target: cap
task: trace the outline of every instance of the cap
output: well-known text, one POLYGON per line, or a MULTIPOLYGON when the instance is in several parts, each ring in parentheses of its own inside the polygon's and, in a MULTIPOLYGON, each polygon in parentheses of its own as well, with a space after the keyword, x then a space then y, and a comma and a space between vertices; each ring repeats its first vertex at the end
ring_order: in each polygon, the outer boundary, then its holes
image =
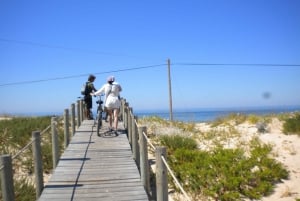
POLYGON ((114 82, 115 81, 115 77, 113 76, 109 76, 107 79, 108 82, 114 82))

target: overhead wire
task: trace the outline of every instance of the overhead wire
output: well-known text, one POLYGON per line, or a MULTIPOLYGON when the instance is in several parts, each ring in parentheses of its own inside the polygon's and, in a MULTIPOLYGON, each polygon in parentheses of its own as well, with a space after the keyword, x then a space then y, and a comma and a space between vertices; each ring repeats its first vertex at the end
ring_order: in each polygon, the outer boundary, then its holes
POLYGON ((92 50, 88 49, 84 49, 80 48, 70 47, 59 45, 50 45, 45 43, 41 43, 29 41, 17 40, 10 39, 0 38, 0 41, 8 43, 12 43, 26 45, 40 47, 45 48, 58 49, 70 51, 83 53, 92 54, 102 55, 115 56, 129 57, 133 58, 137 58, 137 56, 134 56, 122 54, 109 52, 92 50))
MULTIPOLYGON (((115 56, 122 56, 131 57, 133 56, 123 55, 113 53, 98 51, 76 48, 62 46, 45 44, 29 41, 16 40, 10 39, 0 38, 0 41, 19 44, 23 44, 27 45, 43 47, 48 48, 53 48, 66 50, 77 51, 87 53, 99 54, 115 56)), ((195 63, 183 62, 180 62, 176 63, 172 63, 172 66, 256 66, 289 67, 299 67, 300 65, 300 64, 274 64, 242 63, 195 63)), ((37 80, 22 81, 16 82, 6 83, 0 84, 0 87, 15 85, 28 84, 43 82, 58 80, 71 79, 73 78, 84 77, 88 76, 90 74, 80 74, 78 75, 74 75, 59 77, 49 78, 37 80)), ((165 64, 158 64, 154 65, 137 67, 107 71, 105 72, 91 73, 96 75, 103 74, 119 72, 126 71, 141 70, 139 69, 153 68, 167 65, 165 64)))
POLYGON ((175 63, 172 65, 177 65, 194 66, 261 66, 278 67, 299 67, 300 65, 300 64, 281 64, 261 63, 262 64, 258 63, 175 63))
MULTIPOLYGON (((70 79, 75 78, 81 77, 85 77, 91 74, 97 75, 101 74, 105 74, 118 72, 131 71, 145 69, 150 68, 154 68, 164 66, 167 64, 154 64, 156 65, 142 66, 129 68, 113 70, 109 71, 100 72, 84 74, 73 75, 60 77, 49 78, 37 80, 23 81, 7 83, 0 84, 0 87, 15 85, 28 84, 43 82, 58 80, 70 79)), ((172 63, 172 66, 258 66, 279 67, 300 67, 300 64, 264 64, 252 63, 254 64, 248 63, 172 63)))
POLYGON ((35 42, 31 41, 19 40, 3 38, 0 38, 0 42, 12 43, 17 44, 32 46, 40 47, 41 48, 45 48, 58 49, 81 53, 99 55, 103 55, 115 57, 123 57, 139 59, 146 59, 149 57, 145 57, 140 55, 130 55, 122 53, 111 52, 94 50, 90 49, 79 48, 75 47, 69 47, 61 45, 54 45, 43 43, 35 42))
POLYGON ((83 74, 67 76, 51 78, 42 79, 38 80, 34 80, 26 81, 15 82, 0 84, 0 87, 15 85, 28 84, 43 82, 58 80, 73 79, 71 78, 85 77, 91 74, 97 75, 102 74, 106 74, 111 73, 128 71, 139 70, 149 68, 154 68, 162 66, 165 66, 165 64, 158 64, 154 65, 144 66, 130 68, 114 70, 101 72, 91 73, 87 74, 83 74))
MULTIPOLYGON (((75 51, 87 53, 98 54, 116 56, 135 57, 135 58, 138 56, 133 56, 121 54, 107 52, 101 51, 97 51, 93 50, 70 47, 69 47, 58 45, 51 45, 43 43, 34 42, 30 41, 16 40, 12 39, 0 38, 0 41, 12 43, 29 45, 33 46, 37 46, 47 48, 63 49, 64 50, 75 51)), ((286 66, 294 67, 298 66, 299 68, 300 64, 279 64, 265 63, 267 64, 261 63, 211 63, 194 63, 184 62, 180 62, 178 63, 172 63, 172 65, 176 65, 197 66, 273 66, 288 67, 286 66)))

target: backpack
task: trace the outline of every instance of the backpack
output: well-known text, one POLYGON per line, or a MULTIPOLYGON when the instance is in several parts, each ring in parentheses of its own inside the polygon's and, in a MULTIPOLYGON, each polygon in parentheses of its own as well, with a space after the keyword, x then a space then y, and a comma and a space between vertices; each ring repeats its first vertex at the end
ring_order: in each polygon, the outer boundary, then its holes
POLYGON ((88 84, 86 81, 86 83, 82 85, 81 90, 81 95, 87 95, 88 91, 88 84))

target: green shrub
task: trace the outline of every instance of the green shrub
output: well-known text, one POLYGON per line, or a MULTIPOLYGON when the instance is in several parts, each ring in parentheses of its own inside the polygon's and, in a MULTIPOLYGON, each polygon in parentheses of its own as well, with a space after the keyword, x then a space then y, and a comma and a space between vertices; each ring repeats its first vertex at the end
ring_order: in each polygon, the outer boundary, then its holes
POLYGON ((190 122, 188 123, 180 121, 169 121, 157 116, 151 116, 147 117, 144 117, 140 119, 139 120, 140 123, 147 122, 151 122, 153 124, 157 123, 158 124, 162 126, 170 126, 178 128, 182 130, 183 131, 187 131, 191 132, 195 130, 195 123, 190 122))
POLYGON ((250 121, 248 122, 252 124, 256 124, 262 119, 260 117, 256 115, 250 114, 249 116, 248 114, 247 120, 250 121))
POLYGON ((217 118, 216 120, 212 122, 212 127, 216 127, 222 124, 226 124, 231 121, 236 125, 238 125, 246 121, 247 120, 247 116, 245 114, 237 113, 233 113, 229 114, 229 115, 217 118))
POLYGON ((46 116, 44 117, 19 117, 13 118, 10 120, 1 120, 0 123, 0 136, 6 135, 3 133, 7 133, 10 137, 7 141, 9 145, 15 144, 13 145, 18 145, 19 148, 23 148, 28 142, 29 139, 31 139, 32 133, 34 131, 40 130, 40 131, 44 129, 48 126, 50 125, 51 119, 51 118, 46 116))
POLYGON ((14 184, 15 198, 16 201, 29 201, 36 200, 36 191, 34 186, 30 184, 29 183, 25 178, 24 178, 20 180, 15 182, 14 184))
POLYGON ((174 126, 182 130, 182 131, 186 131, 190 132, 194 131, 195 127, 195 123, 189 123, 178 121, 174 121, 173 123, 172 121, 172 126, 174 126))
POLYGON ((190 149, 192 150, 197 148, 197 144, 196 141, 190 138, 177 135, 172 135, 168 136, 166 135, 162 135, 159 140, 160 140, 161 144, 167 147, 171 150, 169 151, 174 151, 177 149, 190 149))
POLYGON ((286 134, 292 133, 296 133, 296 134, 300 135, 300 113, 297 113, 296 115, 285 120, 284 124, 283 125, 283 132, 286 134))
POLYGON ((170 122, 158 116, 146 116, 148 117, 144 117, 140 119, 139 118, 139 122, 147 122, 158 123, 162 125, 169 125, 170 123, 170 122))
POLYGON ((288 178, 288 172, 283 168, 281 164, 270 158, 268 156, 272 148, 270 145, 263 145, 255 138, 251 143, 251 151, 250 156, 244 156, 244 149, 225 149, 221 147, 217 147, 212 151, 205 151, 197 150, 192 139, 188 140, 179 136, 165 136, 161 138, 161 143, 167 147, 169 152, 168 161, 177 178, 186 190, 192 194, 195 200, 200 195, 208 196, 216 200, 226 201, 233 200, 241 200, 245 197, 252 199, 259 199, 263 196, 270 194, 273 190, 274 184, 282 179, 288 178))
MULTIPOLYGON (((42 131, 46 128, 51 124, 51 117, 44 116, 46 117, 21 117, 13 118, 10 120, 0 120, 0 154, 9 154, 13 155, 21 149, 31 141, 32 133, 34 131, 42 131)), ((42 149, 43 165, 43 169, 44 173, 49 173, 52 169, 52 152, 51 133, 50 128, 47 132, 42 135, 41 143, 42 149)), ((23 201, 35 200, 35 189, 26 179, 22 179, 15 182, 15 186, 16 200, 23 201)), ((28 174, 32 174, 34 170, 32 156, 32 148, 31 146, 23 152, 18 157, 13 160, 13 165, 15 169, 18 169, 14 166, 21 166, 24 171, 28 174)), ((63 150, 63 126, 61 122, 59 122, 58 127, 58 134, 59 148, 61 154, 63 150)), ((0 200, 2 199, 0 194, 0 200)))
MULTIPOLYGON (((29 183, 27 179, 25 178, 21 178, 20 180, 16 181, 14 181, 14 186, 15 200, 18 201, 29 201, 36 200, 36 194, 35 187, 29 183)), ((0 201, 4 200, 3 199, 1 189, 0 187, 0 201)))

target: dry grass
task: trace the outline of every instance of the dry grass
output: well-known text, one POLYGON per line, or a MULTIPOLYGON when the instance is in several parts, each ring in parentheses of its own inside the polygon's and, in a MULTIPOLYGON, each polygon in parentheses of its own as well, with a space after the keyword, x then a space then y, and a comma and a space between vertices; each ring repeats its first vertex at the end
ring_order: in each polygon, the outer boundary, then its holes
MULTIPOLYGON (((271 156, 280 162, 282 162, 291 174, 289 179, 280 184, 277 184, 273 194, 262 199, 263 201, 280 200, 282 197, 282 201, 295 201, 300 196, 300 192, 296 189, 300 184, 300 173, 298 151, 300 147, 300 138, 295 135, 288 136, 283 134, 282 129, 283 122, 281 117, 274 117, 274 116, 262 118, 266 123, 266 132, 259 132, 256 123, 262 119, 251 115, 251 118, 247 118, 241 117, 237 120, 230 119, 226 121, 223 120, 216 123, 200 123, 190 126, 186 130, 182 125, 177 127, 177 124, 170 124, 162 120, 139 119, 139 124, 144 125, 147 127, 149 137, 154 140, 161 135, 179 135, 191 137, 198 142, 198 148, 204 150, 210 150, 217 146, 221 146, 227 148, 243 147, 246 151, 250 141, 255 140, 273 147, 271 156)), ((180 200, 183 198, 175 192, 170 193, 170 200, 180 200)))

